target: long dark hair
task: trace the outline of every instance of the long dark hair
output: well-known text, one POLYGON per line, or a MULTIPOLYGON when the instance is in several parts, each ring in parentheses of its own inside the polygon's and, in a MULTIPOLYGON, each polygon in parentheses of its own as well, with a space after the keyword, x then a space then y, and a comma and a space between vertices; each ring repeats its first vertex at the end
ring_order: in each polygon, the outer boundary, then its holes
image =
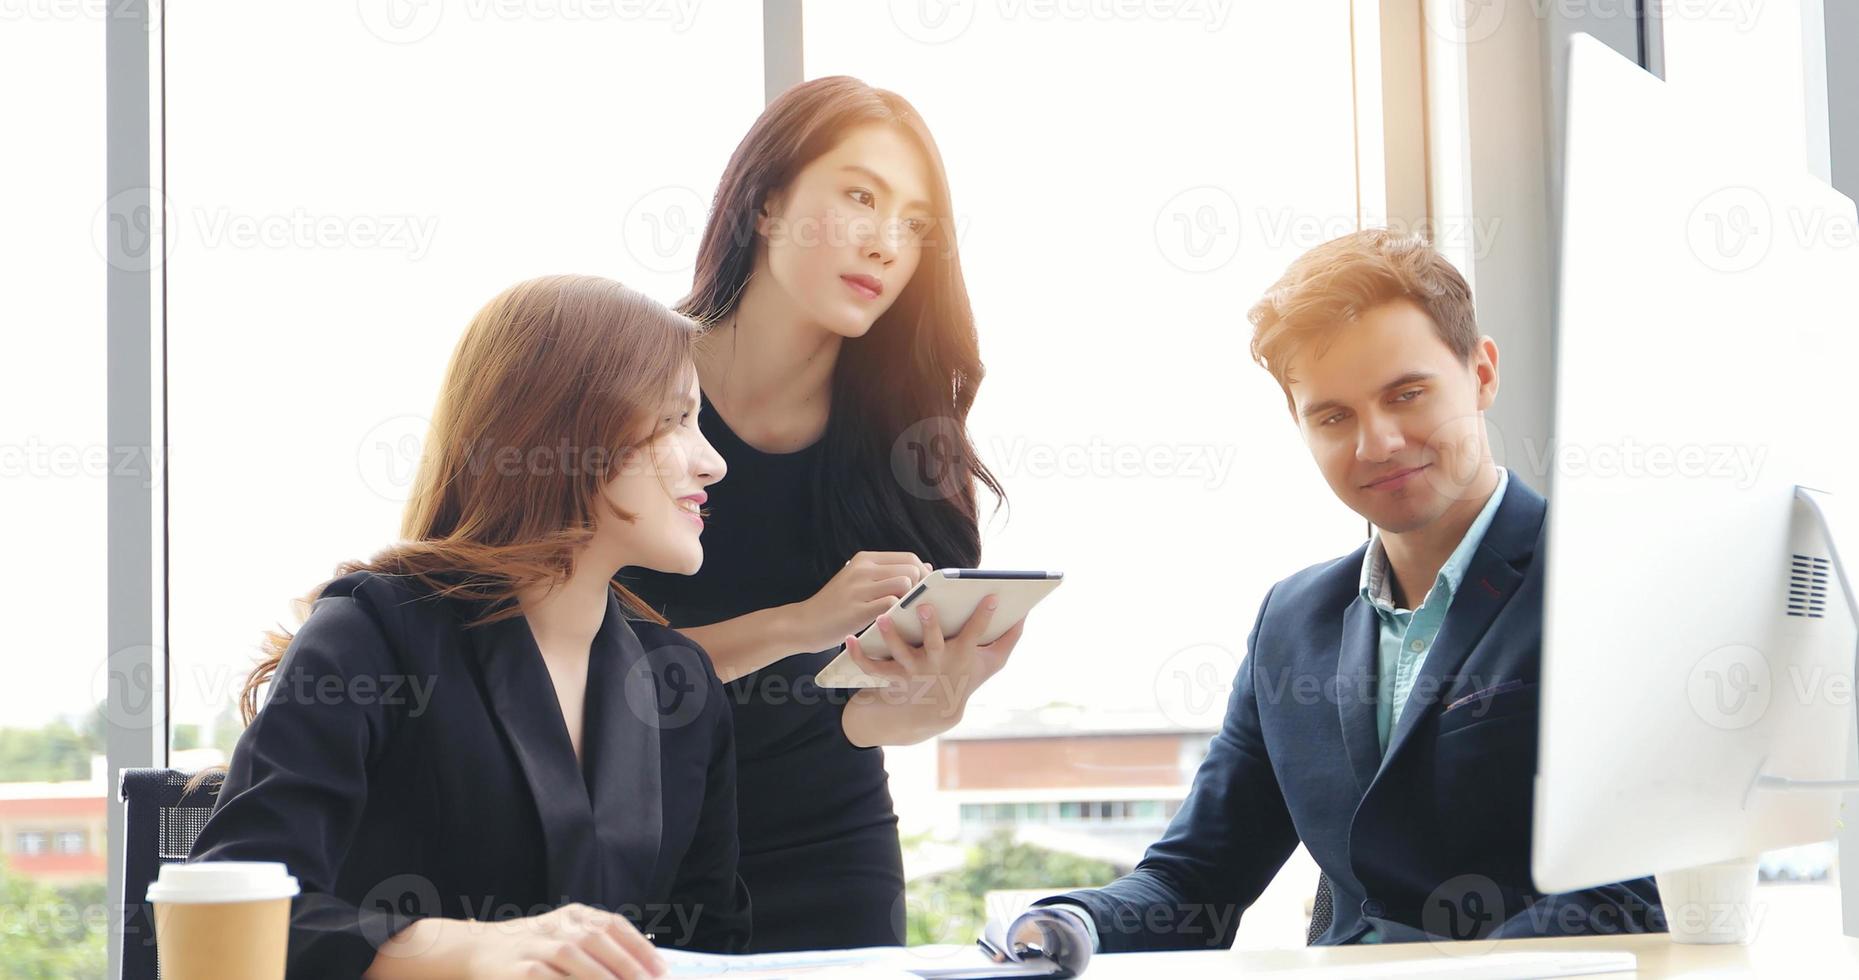
POLYGON ((772 196, 784 190, 807 164, 830 151, 857 126, 891 125, 918 146, 930 171, 932 217, 922 239, 923 258, 908 284, 865 335, 842 342, 832 381, 832 407, 814 478, 820 531, 816 556, 823 573, 836 569, 858 550, 907 550, 939 566, 973 566, 981 557, 976 481, 1004 503, 1004 490, 978 457, 965 422, 985 371, 979 355, 976 327, 959 261, 955 218, 946 174, 937 146, 917 111, 903 97, 847 76, 830 76, 791 86, 766 108, 733 153, 718 187, 699 249, 692 291, 676 305, 679 312, 712 326, 731 315, 756 264, 756 213, 772 196))

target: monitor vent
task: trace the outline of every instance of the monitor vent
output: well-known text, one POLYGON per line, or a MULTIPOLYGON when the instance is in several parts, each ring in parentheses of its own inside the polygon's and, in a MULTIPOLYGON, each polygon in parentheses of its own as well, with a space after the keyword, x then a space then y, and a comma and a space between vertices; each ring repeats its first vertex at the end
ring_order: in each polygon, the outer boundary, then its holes
POLYGON ((1794 617, 1813 618, 1824 618, 1830 572, 1829 560, 1822 557, 1796 554, 1792 557, 1787 598, 1787 615, 1794 617))

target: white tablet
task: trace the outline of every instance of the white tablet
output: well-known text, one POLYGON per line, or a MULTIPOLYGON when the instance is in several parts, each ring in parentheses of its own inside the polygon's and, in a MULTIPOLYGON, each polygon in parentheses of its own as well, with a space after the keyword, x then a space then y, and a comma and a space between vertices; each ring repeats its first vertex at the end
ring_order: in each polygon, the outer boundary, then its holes
MULTIPOLYGON (((985 597, 998 594, 1000 603, 981 642, 989 644, 1021 620, 1041 600, 1063 582, 1063 572, 1014 570, 941 569, 932 572, 883 614, 896 627, 898 635, 913 645, 922 643, 922 624, 914 609, 925 602, 934 605, 945 638, 959 632, 985 597)), ((822 688, 861 688, 882 686, 886 682, 859 669, 842 645, 839 655, 816 676, 816 683, 822 688)), ((888 659, 890 655, 875 620, 856 635, 863 652, 873 659, 888 659)))

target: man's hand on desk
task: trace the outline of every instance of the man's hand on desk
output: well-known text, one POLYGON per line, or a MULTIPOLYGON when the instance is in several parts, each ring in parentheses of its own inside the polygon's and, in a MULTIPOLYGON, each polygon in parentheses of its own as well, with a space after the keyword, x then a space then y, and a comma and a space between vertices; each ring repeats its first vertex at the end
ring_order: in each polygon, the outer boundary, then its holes
POLYGON ((1025 958, 1021 954, 1035 952, 1071 972, 1082 972, 1096 946, 1094 929, 1087 912, 1078 906, 1064 904, 1033 908, 1021 913, 1008 923, 989 922, 982 944, 996 962, 1025 958))

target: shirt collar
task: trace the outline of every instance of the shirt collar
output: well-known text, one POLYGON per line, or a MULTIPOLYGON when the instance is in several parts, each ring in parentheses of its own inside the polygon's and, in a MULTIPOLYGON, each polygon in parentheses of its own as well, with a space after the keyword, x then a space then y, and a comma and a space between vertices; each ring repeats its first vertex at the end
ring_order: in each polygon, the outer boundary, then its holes
MULTIPOLYGON (((1508 485, 1508 470, 1499 466, 1499 482, 1482 509, 1438 574, 1435 587, 1444 582, 1447 596, 1455 595, 1466 568, 1494 518, 1508 485)), ((1364 558, 1360 579, 1360 595, 1378 610, 1392 611, 1394 607, 1392 596, 1392 574, 1380 532, 1377 528, 1372 535, 1364 558)))

